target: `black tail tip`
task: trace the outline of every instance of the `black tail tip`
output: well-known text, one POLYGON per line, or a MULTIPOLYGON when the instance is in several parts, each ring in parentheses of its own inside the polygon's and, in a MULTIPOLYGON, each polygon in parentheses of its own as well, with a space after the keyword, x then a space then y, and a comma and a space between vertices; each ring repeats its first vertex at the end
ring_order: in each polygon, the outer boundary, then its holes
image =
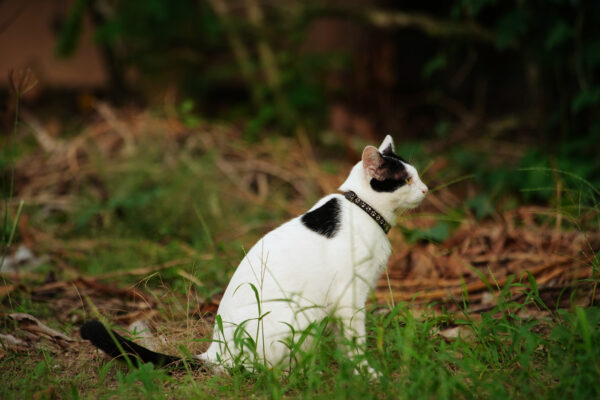
POLYGON ((89 320, 83 324, 80 328, 80 336, 86 340, 90 340, 98 334, 98 332, 105 332, 106 330, 105 326, 101 322, 97 320, 89 320))

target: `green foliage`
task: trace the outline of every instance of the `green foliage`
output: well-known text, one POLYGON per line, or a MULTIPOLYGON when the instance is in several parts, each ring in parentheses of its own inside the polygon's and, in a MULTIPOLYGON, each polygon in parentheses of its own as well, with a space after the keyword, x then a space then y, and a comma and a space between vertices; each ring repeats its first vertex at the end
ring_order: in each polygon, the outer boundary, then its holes
POLYGON ((512 3, 493 1, 467 0, 458 2, 453 6, 453 14, 456 19, 469 14, 484 26, 495 26, 495 40, 499 50, 509 52, 525 57, 527 65, 522 65, 521 68, 535 67, 540 73, 537 89, 554 98, 546 117, 547 127, 554 133, 563 128, 561 145, 576 137, 587 138, 589 144, 596 140, 598 131, 593 122, 600 109, 600 84, 598 80, 600 63, 600 3, 593 1, 579 1, 559 0, 548 2, 541 2, 532 0, 512 3), (564 137, 568 128, 569 140, 564 137), (564 108, 565 103, 569 105, 570 110, 564 108))
POLYGON ((423 240, 424 241, 429 241, 433 242, 440 243, 447 239, 450 235, 451 231, 451 227, 449 222, 445 221, 438 221, 435 225, 430 228, 424 230, 416 229, 409 229, 401 226, 400 228, 402 231, 406 240, 412 243, 423 240))
POLYGON ((495 211, 494 205, 492 203, 490 196, 486 194, 480 194, 467 200, 465 204, 469 208, 473 211, 475 215, 478 220, 491 216, 495 211))
POLYGON ((422 77, 429 78, 433 73, 446 67, 447 61, 446 57, 442 55, 438 55, 430 60, 423 68, 422 73, 422 77))
POLYGON ((574 398, 594 398, 600 396, 600 389, 596 383, 600 372, 599 350, 600 340, 600 309, 593 307, 583 309, 578 307, 573 312, 561 311, 562 323, 553 328, 550 337, 550 343, 548 347, 548 359, 557 368, 556 372, 563 377, 551 390, 552 397, 559 398, 569 397, 574 398))
POLYGON ((84 14, 88 0, 76 0, 74 3, 66 20, 57 42, 55 51, 58 56, 65 57, 73 55, 77 48, 82 32, 84 14))
POLYGON ((564 44, 572 37, 573 33, 571 27, 563 20, 558 20, 551 29, 546 39, 545 44, 545 49, 550 50, 564 44))
POLYGON ((160 392, 160 385, 168 380, 168 376, 165 370, 154 368, 153 364, 147 363, 140 366, 125 373, 118 371, 116 375, 119 385, 115 391, 115 394, 122 398, 130 398, 142 396, 146 399, 163 398, 163 396, 160 392))
POLYGON ((2 206, 0 228, 0 266, 3 266, 7 254, 15 236, 19 219, 23 210, 24 203, 22 199, 19 203, 15 213, 12 215, 11 211, 14 193, 15 168, 15 164, 17 157, 17 131, 19 124, 19 113, 21 96, 33 88, 37 84, 37 80, 33 76, 30 69, 26 69, 17 71, 11 70, 8 75, 8 79, 11 93, 14 97, 14 112, 12 128, 11 132, 1 139, 0 144, 4 144, 0 153, 0 199, 2 206))
MULTIPOLYGON (((169 86, 176 82, 185 101, 187 120, 193 123, 192 113, 202 109, 203 114, 244 120, 247 138, 253 140, 272 128, 279 133, 293 133, 298 125, 310 128, 322 126, 325 120, 328 99, 354 96, 353 76, 370 76, 371 71, 360 70, 361 61, 356 54, 332 51, 325 53, 311 52, 304 39, 313 22, 322 17, 350 19, 359 26, 369 20, 359 11, 326 3, 322 9, 312 2, 297 4, 293 7, 257 4, 262 16, 262 22, 252 22, 248 2, 229 4, 225 14, 216 12, 211 2, 150 0, 141 2, 119 0, 101 4, 93 0, 79 0, 73 3, 57 44, 57 53, 67 56, 75 51, 85 13, 94 14, 96 41, 112 54, 113 74, 125 75, 125 69, 135 69, 141 77, 140 86, 169 86), (330 72, 345 72, 334 76, 347 80, 340 84, 330 85, 330 72), (272 53, 271 63, 265 61, 265 48, 272 53)), ((475 44, 471 37, 435 37, 435 45, 426 36, 410 42, 412 47, 396 48, 399 60, 418 49, 430 49, 431 53, 410 61, 420 63, 415 70, 422 78, 418 91, 439 93, 446 92, 450 98, 464 97, 457 86, 472 87, 482 76, 493 90, 516 100, 510 111, 521 115, 527 120, 533 111, 544 110, 540 126, 535 127, 546 140, 543 147, 552 152, 574 138, 585 138, 589 143, 598 142, 600 124, 594 116, 600 113, 600 2, 562 0, 542 1, 455 0, 431 6, 400 7, 400 11, 450 19, 458 24, 475 24, 487 33, 485 42, 475 44), (467 68, 465 64, 465 53, 476 54, 477 63, 467 68), (469 71, 462 84, 448 82, 469 71), (505 63, 497 74, 496 55, 505 63)), ((415 81, 412 76, 397 76, 398 81, 415 81)), ((379 90, 376 82, 365 82, 375 92, 379 90)), ((378 107, 374 101, 365 111, 372 113, 378 107)), ((436 112, 446 118, 444 109, 437 107, 436 112)), ((397 33, 389 29, 389 39, 397 33)), ((464 98, 464 103, 471 103, 471 98, 464 98)), ((395 68, 394 64, 381 67, 395 68)))
POLYGON ((345 62, 335 54, 320 54, 299 50, 302 44, 303 24, 291 21, 285 9, 267 8, 263 10, 270 22, 260 26, 250 25, 244 8, 241 14, 232 11, 224 16, 215 13, 210 2, 203 2, 151 0, 142 2, 116 1, 99 8, 95 1, 78 0, 73 6, 68 19, 64 25, 56 52, 64 56, 73 54, 80 34, 85 9, 96 14, 95 40, 110 51, 119 69, 111 72, 123 75, 125 66, 134 67, 142 76, 142 81, 160 85, 163 76, 168 76, 177 83, 186 99, 186 114, 197 108, 213 111, 222 116, 231 117, 241 113, 248 118, 247 134, 251 140, 267 127, 276 126, 285 132, 292 132, 298 124, 309 125, 322 122, 324 114, 324 73, 339 67, 345 62), (272 49, 275 55, 274 65, 267 67, 258 48, 260 41, 272 49), (249 59, 242 59, 230 43, 237 40, 249 59), (268 74, 279 75, 279 83, 267 79, 268 74))
POLYGON ((477 195, 465 201, 466 206, 474 212, 477 218, 484 218, 494 211, 498 200, 506 201, 507 196, 514 197, 520 202, 546 204, 555 200, 557 189, 562 191, 562 205, 593 207, 598 204, 600 196, 597 191, 600 186, 600 158, 593 156, 595 150, 585 138, 571 140, 560 146, 553 155, 534 147, 524 152, 517 165, 491 164, 487 153, 461 147, 454 148, 450 153, 451 163, 442 181, 452 182, 452 177, 462 173, 472 172, 473 176, 472 182, 480 189, 477 195))
POLYGON ((499 49, 506 49, 509 45, 514 44, 518 37, 522 37, 527 31, 528 18, 523 9, 517 8, 505 14, 498 20, 496 27, 496 44, 499 49))
POLYGON ((178 111, 179 111, 179 115, 185 125, 190 128, 195 128, 200 122, 199 118, 194 111, 195 107, 195 100, 188 98, 183 101, 180 105, 178 111))
POLYGON ((572 105, 572 111, 575 113, 579 113, 582 109, 596 105, 600 102, 600 87, 596 87, 592 88, 585 88, 581 90, 573 100, 572 105))

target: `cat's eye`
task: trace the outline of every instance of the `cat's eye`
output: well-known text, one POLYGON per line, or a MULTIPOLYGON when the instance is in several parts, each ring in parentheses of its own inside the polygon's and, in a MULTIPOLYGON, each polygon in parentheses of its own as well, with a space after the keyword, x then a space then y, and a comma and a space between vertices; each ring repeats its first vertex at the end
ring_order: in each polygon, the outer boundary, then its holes
POLYGON ((408 177, 405 181, 405 182, 407 185, 412 183, 413 179, 411 176, 409 179, 408 177))

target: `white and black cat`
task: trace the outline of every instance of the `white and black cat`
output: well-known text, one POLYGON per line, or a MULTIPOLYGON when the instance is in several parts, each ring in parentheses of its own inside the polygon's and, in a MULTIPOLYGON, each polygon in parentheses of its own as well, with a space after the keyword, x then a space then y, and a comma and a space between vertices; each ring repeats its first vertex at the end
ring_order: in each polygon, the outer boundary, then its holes
MULTIPOLYGON (((368 146, 363 151, 362 160, 354 166, 345 182, 338 189, 345 194, 331 194, 319 200, 308 212, 285 223, 267 234, 254 245, 241 262, 228 284, 219 307, 211 345, 206 352, 198 355, 191 363, 202 368, 217 370, 233 366, 236 362, 249 363, 257 361, 273 366, 288 363, 290 348, 284 342, 293 332, 302 332, 314 322, 331 315, 341 322, 340 332, 358 345, 348 352, 364 351, 365 343, 365 305, 367 297, 386 265, 391 252, 391 246, 386 234, 394 223, 396 210, 414 208, 423 200, 428 190, 414 167, 395 154, 392 138, 388 135, 379 148, 368 146), (251 338, 254 346, 246 346, 244 338, 251 338)), ((108 330, 98 321, 90 321, 81 326, 81 336, 113 357, 122 357, 122 351, 135 356, 145 362, 152 362, 158 365, 181 364, 181 358, 157 353, 144 348, 108 330)), ((302 346, 309 346, 308 339, 302 346)))

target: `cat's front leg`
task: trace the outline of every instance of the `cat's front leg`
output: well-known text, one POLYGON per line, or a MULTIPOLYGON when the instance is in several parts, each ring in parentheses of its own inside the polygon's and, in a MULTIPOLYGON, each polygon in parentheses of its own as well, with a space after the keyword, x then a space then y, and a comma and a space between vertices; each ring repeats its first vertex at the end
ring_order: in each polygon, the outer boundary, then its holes
POLYGON ((377 379, 382 375, 377 371, 371 367, 365 358, 366 342, 366 337, 365 318, 366 314, 364 309, 352 312, 337 312, 340 318, 341 328, 341 332, 346 340, 342 344, 348 357, 354 360, 359 360, 355 368, 355 373, 364 373, 372 379, 377 379))

